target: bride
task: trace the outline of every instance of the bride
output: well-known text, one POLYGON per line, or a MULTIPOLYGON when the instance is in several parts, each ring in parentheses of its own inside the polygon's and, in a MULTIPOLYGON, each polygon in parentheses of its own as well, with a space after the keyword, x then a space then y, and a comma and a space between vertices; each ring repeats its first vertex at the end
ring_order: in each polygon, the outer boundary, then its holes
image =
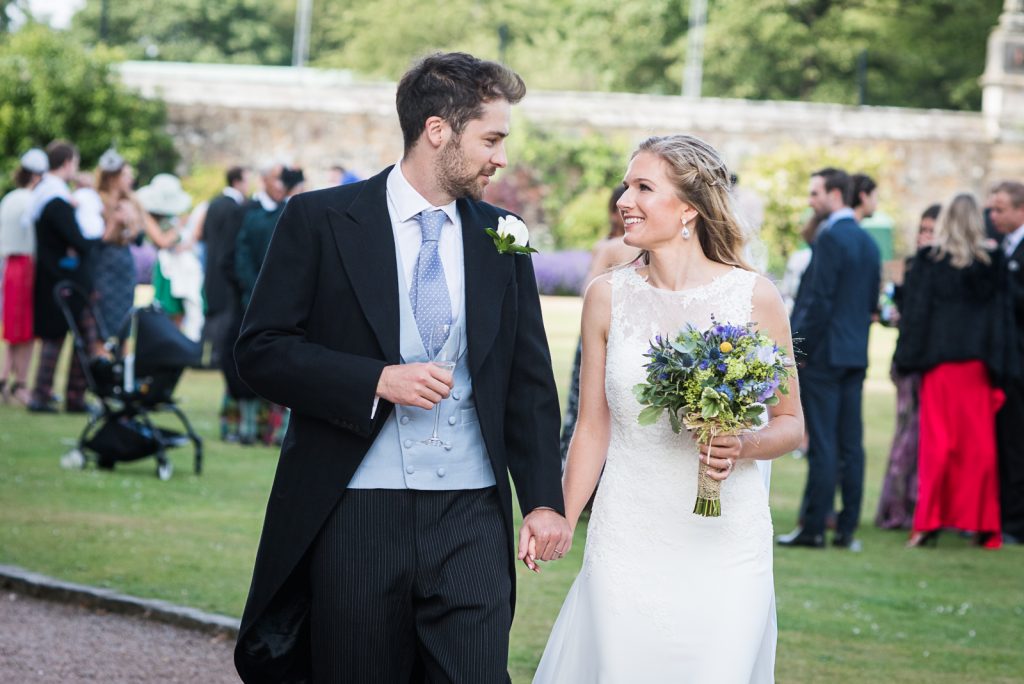
POLYGON ((593 282, 585 296, 579 421, 568 455, 564 484, 567 519, 574 528, 601 475, 589 525, 583 566, 563 605, 538 668, 534 683, 716 682, 726 684, 773 682, 776 637, 771 524, 766 483, 756 465, 797 448, 804 428, 795 376, 760 430, 735 436, 716 437, 710 448, 672 431, 666 416, 656 425, 642 428, 636 421, 641 408, 631 390, 645 379, 644 356, 654 335, 677 332, 689 322, 704 329, 715 322, 744 324, 749 321, 791 353, 792 343, 785 307, 773 283, 751 271, 742 258, 742 233, 730 205, 729 172, 715 149, 695 137, 678 135, 646 139, 631 157, 618 207, 625 221, 625 243, 643 250, 640 265, 623 267, 593 282), (691 512, 696 497, 698 457, 708 461, 715 479, 722 480, 722 517, 701 517, 691 512))

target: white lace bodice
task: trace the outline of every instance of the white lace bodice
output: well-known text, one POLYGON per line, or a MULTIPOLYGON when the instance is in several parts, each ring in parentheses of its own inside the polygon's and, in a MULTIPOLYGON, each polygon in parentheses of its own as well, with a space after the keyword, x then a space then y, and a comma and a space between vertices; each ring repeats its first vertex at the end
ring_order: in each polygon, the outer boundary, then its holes
POLYGON ((643 355, 656 335, 673 335, 690 323, 701 330, 710 327, 713 318, 719 323, 745 324, 750 320, 752 295, 756 274, 736 268, 703 286, 680 291, 669 291, 653 287, 633 268, 625 268, 614 272, 611 279, 612 307, 607 354, 605 386, 613 424, 613 440, 629 432, 633 438, 661 439, 661 426, 652 426, 646 435, 632 435, 641 406, 634 400, 632 387, 645 379, 644 365, 647 360, 643 355))
POLYGON ((656 425, 640 426, 636 420, 642 408, 633 395, 633 386, 645 380, 646 351, 655 335, 672 335, 690 323, 703 330, 712 324, 712 315, 717 323, 746 324, 751 318, 752 296, 757 274, 736 268, 703 286, 681 291, 666 291, 651 286, 633 267, 616 271, 611 278, 612 307, 607 346, 605 389, 611 417, 611 432, 606 464, 588 534, 588 562, 620 563, 624 560, 614 549, 627 538, 654 545, 674 544, 673 527, 680 522, 718 530, 718 534, 756 540, 758 554, 771 553, 771 524, 764 482, 753 461, 740 461, 722 487, 722 517, 705 518, 692 514, 696 494, 699 451, 688 433, 674 434, 665 415, 656 425))

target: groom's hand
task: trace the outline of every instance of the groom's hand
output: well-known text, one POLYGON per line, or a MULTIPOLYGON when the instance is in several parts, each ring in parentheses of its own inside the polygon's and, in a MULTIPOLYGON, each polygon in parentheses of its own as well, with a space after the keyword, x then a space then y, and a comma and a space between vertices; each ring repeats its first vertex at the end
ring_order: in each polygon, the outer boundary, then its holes
POLYGON ((448 397, 453 384, 453 374, 439 366, 431 363, 410 363, 412 364, 391 365, 384 368, 378 381, 376 396, 397 405, 412 406, 430 410, 443 399, 448 397))
POLYGON ((552 509, 538 508, 530 512, 524 519, 520 532, 518 557, 527 567, 535 572, 539 572, 537 561, 547 561, 563 557, 569 550, 572 544, 573 534, 566 518, 552 509))

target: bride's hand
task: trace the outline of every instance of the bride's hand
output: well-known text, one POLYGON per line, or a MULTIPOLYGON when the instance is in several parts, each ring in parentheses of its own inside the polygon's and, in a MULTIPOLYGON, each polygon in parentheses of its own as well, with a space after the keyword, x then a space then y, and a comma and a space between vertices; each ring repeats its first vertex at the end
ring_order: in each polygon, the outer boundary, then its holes
POLYGON ((729 477, 737 460, 742 457, 744 443, 743 434, 739 435, 731 435, 717 436, 711 441, 710 445, 702 443, 698 445, 700 459, 709 465, 708 475, 714 480, 723 481, 729 477))

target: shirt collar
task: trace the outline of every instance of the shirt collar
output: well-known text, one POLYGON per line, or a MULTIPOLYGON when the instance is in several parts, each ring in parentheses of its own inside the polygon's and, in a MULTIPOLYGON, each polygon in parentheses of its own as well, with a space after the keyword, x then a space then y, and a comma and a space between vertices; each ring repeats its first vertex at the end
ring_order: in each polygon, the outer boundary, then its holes
POLYGON ((278 203, 272 200, 265 192, 261 191, 254 195, 254 199, 260 204, 264 211, 270 213, 276 211, 278 203))
POLYGON ((1011 256, 1024 239, 1024 223, 1014 231, 1006 236, 1004 240, 1004 245, 1008 256, 1011 256))
POLYGON ((243 204, 245 199, 242 193, 235 188, 230 186, 226 186, 223 191, 223 195, 224 195, 230 198, 240 205, 243 204))
POLYGON ((829 228, 840 220, 847 218, 851 218, 855 219, 855 214, 852 208, 848 207, 843 207, 830 214, 826 222, 826 228, 829 228))
POLYGON ((444 211, 451 222, 456 225, 456 200, 440 207, 435 207, 412 187, 401 170, 401 161, 399 161, 390 172, 387 179, 387 192, 397 213, 396 219, 400 224, 412 219, 425 210, 438 209, 444 211))

